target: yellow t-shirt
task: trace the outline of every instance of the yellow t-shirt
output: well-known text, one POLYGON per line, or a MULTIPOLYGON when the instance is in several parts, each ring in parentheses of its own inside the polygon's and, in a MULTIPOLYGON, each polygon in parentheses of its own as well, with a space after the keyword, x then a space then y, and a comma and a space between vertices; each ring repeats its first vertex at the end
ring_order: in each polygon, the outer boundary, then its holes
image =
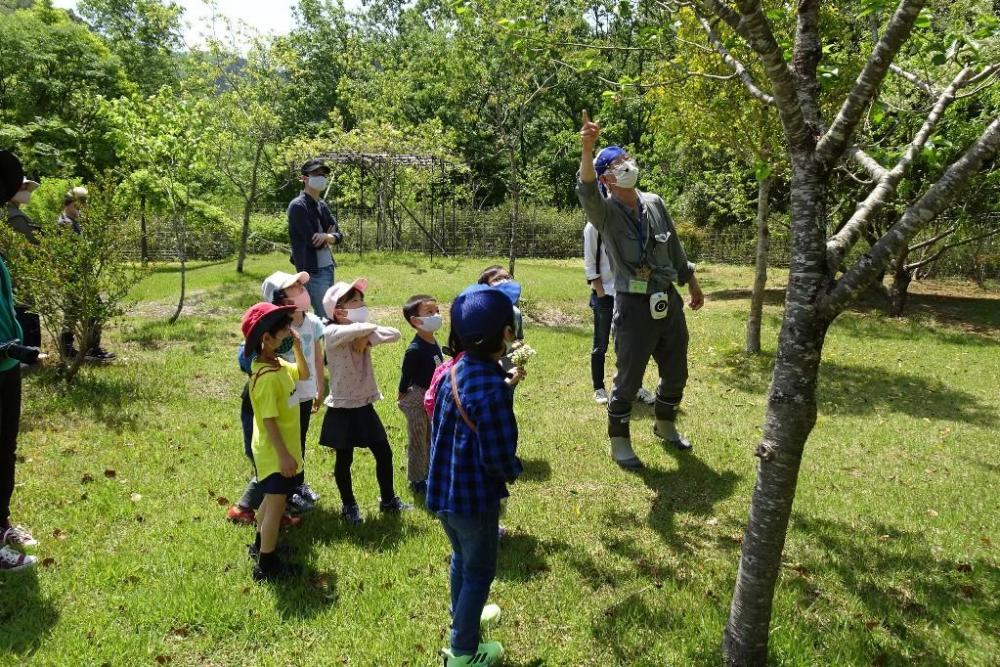
POLYGON ((297 399, 291 405, 289 400, 294 392, 299 375, 297 366, 279 358, 279 368, 255 360, 251 366, 250 398, 254 413, 254 423, 252 449, 258 479, 263 480, 275 473, 281 472, 276 448, 270 440, 264 425, 264 419, 274 418, 288 452, 297 462, 296 474, 303 471, 303 462, 300 441, 300 408, 297 399))

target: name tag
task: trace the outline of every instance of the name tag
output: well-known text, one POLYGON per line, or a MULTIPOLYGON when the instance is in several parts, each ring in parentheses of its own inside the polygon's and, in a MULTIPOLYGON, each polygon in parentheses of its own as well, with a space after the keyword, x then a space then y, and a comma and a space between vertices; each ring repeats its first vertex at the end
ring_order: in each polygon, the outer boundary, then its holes
POLYGON ((629 280, 628 287, 628 291, 631 293, 636 293, 645 294, 648 289, 648 282, 644 280, 640 280, 634 278, 629 280))

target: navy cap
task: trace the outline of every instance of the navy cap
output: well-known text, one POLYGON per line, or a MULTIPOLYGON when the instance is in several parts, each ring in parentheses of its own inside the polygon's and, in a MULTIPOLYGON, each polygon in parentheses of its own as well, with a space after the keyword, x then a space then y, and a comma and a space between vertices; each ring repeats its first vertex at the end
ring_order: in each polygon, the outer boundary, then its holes
POLYGON ((454 301, 451 308, 451 322, 452 328, 460 340, 467 345, 484 338, 500 334, 504 327, 512 324, 514 316, 513 305, 509 297, 496 288, 485 285, 474 285, 463 291, 454 301))
POLYGON ((301 175, 308 175, 317 170, 324 170, 327 175, 331 174, 331 169, 321 159, 310 159, 303 164, 301 168, 301 175))

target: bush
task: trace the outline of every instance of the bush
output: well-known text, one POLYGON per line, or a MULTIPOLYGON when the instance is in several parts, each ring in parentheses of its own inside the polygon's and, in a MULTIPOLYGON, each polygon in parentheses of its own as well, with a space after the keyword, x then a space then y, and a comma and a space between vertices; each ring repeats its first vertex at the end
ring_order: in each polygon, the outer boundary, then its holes
POLYGON ((128 291, 141 277, 141 270, 128 260, 125 251, 128 221, 126 214, 113 205, 113 190, 99 185, 91 189, 88 206, 81 222, 84 232, 78 236, 67 226, 58 224, 57 215, 62 203, 62 192, 57 201, 51 193, 66 190, 66 182, 56 182, 52 179, 38 200, 33 199, 30 209, 41 229, 39 245, 32 245, 8 225, 0 225, 0 238, 11 272, 15 279, 18 300, 31 304, 41 317, 45 328, 59 345, 61 372, 69 382, 74 377, 82 360, 82 354, 68 359, 60 335, 64 331, 73 331, 79 350, 86 351, 92 347, 96 333, 103 324, 124 312, 124 298, 128 291))

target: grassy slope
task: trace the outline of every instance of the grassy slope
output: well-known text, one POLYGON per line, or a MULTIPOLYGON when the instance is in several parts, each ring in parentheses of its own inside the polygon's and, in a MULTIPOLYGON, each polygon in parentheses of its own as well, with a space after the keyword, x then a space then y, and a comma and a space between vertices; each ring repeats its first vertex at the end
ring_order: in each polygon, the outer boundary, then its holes
MULTIPOLYGON (((273 588, 252 584, 243 547, 251 532, 225 523, 221 504, 238 496, 247 475, 237 414, 241 378, 233 360, 240 311, 253 302, 262 277, 289 264, 280 256, 253 258, 242 278, 228 264, 202 266, 189 275, 193 309, 174 327, 164 324, 178 276, 160 271, 134 289, 139 306, 111 331, 109 345, 122 359, 108 368, 88 367, 69 391, 36 375, 27 382, 14 517, 34 529, 47 564, 34 575, 0 580, 0 661, 45 664, 282 664, 430 665, 445 642, 447 611, 446 539, 433 518, 419 511, 396 521, 377 518, 373 461, 361 454, 355 463, 355 485, 370 522, 354 531, 339 523, 330 454, 311 444, 306 466, 312 485, 325 495, 319 509, 289 535, 313 571, 308 581, 273 588)), ((754 479, 753 451, 762 419, 771 355, 752 360, 740 352, 749 272, 731 267, 706 267, 702 283, 713 294, 705 310, 687 316, 692 335, 691 376, 682 425, 696 444, 694 455, 678 456, 655 444, 646 409, 632 426, 637 449, 650 465, 640 476, 622 473, 605 458, 604 413, 589 400, 589 313, 580 268, 575 262, 523 261, 518 268, 531 316, 526 338, 539 352, 517 397, 525 475, 516 486, 504 520, 514 534, 502 544, 494 597, 506 614, 494 635, 508 647, 508 665, 715 664, 738 558, 738 544, 754 479)), ((821 414, 805 458, 772 627, 774 664, 990 664, 1000 652, 1000 601, 997 411, 999 301, 977 293, 960 298, 940 294, 918 298, 913 319, 898 321, 858 311, 840 319, 828 337, 821 389, 821 414)), ((370 276, 370 301, 381 323, 403 326, 398 306, 414 290, 447 298, 473 279, 484 262, 447 260, 433 264, 412 255, 342 257, 338 277, 370 276)), ((397 480, 405 480, 405 421, 389 399, 378 406, 396 452, 397 480)), ((404 344, 374 350, 382 391, 393 394, 404 344)), ((780 314, 780 293, 767 306, 764 342, 773 351, 780 314)))

